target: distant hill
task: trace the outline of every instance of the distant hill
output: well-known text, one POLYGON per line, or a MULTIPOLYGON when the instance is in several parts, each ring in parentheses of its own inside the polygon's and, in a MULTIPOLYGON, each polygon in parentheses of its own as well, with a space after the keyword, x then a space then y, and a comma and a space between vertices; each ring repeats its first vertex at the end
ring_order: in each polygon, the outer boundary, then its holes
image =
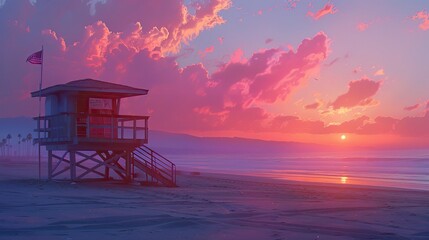
MULTIPOLYGON (((228 154, 235 153, 257 154, 270 153, 293 153, 304 152, 327 151, 326 146, 293 142, 269 141, 253 139, 225 137, 200 137, 184 134, 171 133, 159 131, 149 131, 149 146, 162 153, 180 154, 185 153, 205 154, 210 153, 228 154)), ((17 142, 17 136, 19 132, 23 137, 32 132, 34 138, 35 136, 36 123, 32 118, 26 117, 18 117, 14 118, 0 118, 0 140, 11 134, 13 143, 17 142)))
POLYGON ((215 153, 224 154, 238 153, 253 154, 276 153, 294 153, 311 151, 312 152, 322 152, 327 150, 326 146, 321 145, 292 142, 270 141, 232 137, 199 137, 183 134, 169 133, 158 131, 150 131, 149 136, 149 146, 162 152, 173 153, 194 153, 198 154, 215 153))

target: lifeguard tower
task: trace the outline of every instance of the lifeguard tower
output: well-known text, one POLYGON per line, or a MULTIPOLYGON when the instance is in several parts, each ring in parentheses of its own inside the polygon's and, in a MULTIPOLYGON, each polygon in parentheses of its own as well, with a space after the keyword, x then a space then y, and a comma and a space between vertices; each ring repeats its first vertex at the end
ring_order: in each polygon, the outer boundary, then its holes
POLYGON ((41 131, 41 136, 34 140, 47 148, 48 154, 48 179, 64 179, 76 181, 92 178, 108 180, 119 178, 126 182, 139 182, 153 185, 157 184, 172 187, 176 186, 176 165, 145 145, 148 141, 148 116, 120 115, 120 102, 122 98, 148 94, 148 90, 142 89, 90 79, 83 79, 53 86, 31 93, 32 97, 45 97, 45 116, 36 117, 38 127, 36 131, 41 131))

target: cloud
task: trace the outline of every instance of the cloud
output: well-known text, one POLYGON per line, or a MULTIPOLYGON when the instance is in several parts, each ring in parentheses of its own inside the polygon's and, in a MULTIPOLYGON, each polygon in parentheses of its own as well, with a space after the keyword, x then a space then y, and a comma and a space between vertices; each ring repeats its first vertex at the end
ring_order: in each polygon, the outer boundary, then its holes
POLYGON ((402 136, 410 136, 414 137, 429 136, 429 112, 426 112, 424 116, 420 117, 406 117, 397 122, 395 126, 395 133, 402 136))
POLYGON ((329 67, 333 65, 339 61, 341 59, 338 57, 334 59, 330 62, 324 65, 325 66, 329 67))
POLYGON ((269 130, 285 133, 325 134, 348 133, 363 135, 376 135, 385 134, 404 137, 429 137, 429 113, 427 113, 423 116, 415 117, 405 117, 401 119, 380 116, 372 120, 367 116, 361 116, 357 118, 337 124, 327 124, 319 120, 303 120, 296 116, 276 116, 269 124, 269 130))
POLYGON ((92 15, 92 16, 96 14, 96 5, 99 4, 104 4, 108 1, 106 0, 89 0, 87 3, 87 4, 90 8, 90 15, 92 15))
POLYGON ((360 127, 357 133, 362 134, 392 134, 395 132, 396 126, 400 120, 390 117, 376 117, 373 122, 368 122, 364 125, 360 127))
POLYGON ((381 76, 385 75, 384 70, 385 69, 381 69, 377 70, 374 74, 374 76, 381 76))
POLYGON ((429 29, 429 16, 428 12, 424 11, 420 11, 415 14, 417 15, 412 16, 412 19, 415 20, 421 20, 419 27, 421 30, 425 31, 429 29))
POLYGON ((311 104, 306 105, 305 104, 304 109, 311 110, 317 109, 321 106, 321 102, 317 102, 319 101, 315 102, 311 104))
POLYGON ((303 120, 296 116, 276 116, 270 123, 270 130, 286 133, 301 133, 322 134, 325 132, 325 125, 322 121, 318 120, 303 120))
MULTIPOLYGON (((49 79, 60 79, 62 74, 74 79, 90 77, 151 89, 145 104, 138 103, 131 99, 123 102, 124 111, 135 112, 147 108, 152 117, 154 128, 170 131, 178 131, 197 130, 204 131, 220 129, 248 130, 263 129, 263 125, 273 117, 258 105, 283 100, 319 67, 326 58, 329 51, 329 40, 324 33, 318 33, 313 38, 304 39, 295 51, 278 48, 264 49, 253 53, 248 59, 243 57, 243 51, 239 49, 235 51, 230 61, 220 65, 210 76, 202 64, 196 64, 180 68, 174 57, 169 57, 159 53, 159 47, 167 36, 158 27, 151 32, 144 33, 139 23, 131 26, 126 32, 112 32, 105 22, 99 21, 85 27, 83 38, 75 44, 67 44, 64 52, 61 46, 65 40, 52 30, 45 31, 45 37, 56 42, 58 49, 52 58, 62 59, 51 64, 52 69, 61 69, 61 72, 51 73, 49 79), (72 59, 72 63, 67 64, 63 63, 72 59)), ((215 48, 211 46, 205 50, 210 53, 215 48)))
POLYGON ((265 40, 265 44, 269 44, 273 42, 273 39, 269 38, 268 38, 265 40))
POLYGON ((356 67, 351 71, 355 74, 356 74, 362 71, 362 69, 359 65, 358 67, 356 67))
POLYGON ((328 14, 335 14, 337 11, 334 5, 330 3, 327 3, 323 8, 319 10, 315 13, 314 13, 310 11, 307 12, 307 15, 311 17, 315 20, 319 20, 322 17, 328 14))
POLYGON ((242 49, 240 48, 236 49, 231 55, 230 62, 230 64, 233 63, 247 62, 247 61, 244 57, 244 53, 242 49))
POLYGON ((381 85, 381 81, 373 81, 366 78, 362 78, 362 79, 350 82, 349 87, 347 93, 343 94, 336 98, 336 99, 331 105, 333 109, 348 108, 352 108, 358 106, 365 106, 369 105, 373 103, 372 97, 376 94, 379 89, 381 85))
POLYGON ((9 47, 0 49, 0 56, 9 56, 7 62, 2 61, 2 73, 19 82, 2 83, 0 98, 0 107, 4 110, 1 116, 34 115, 33 105, 28 93, 37 88, 37 81, 39 74, 37 66, 31 66, 24 61, 28 55, 40 48, 39 42, 45 43, 44 87, 77 79, 92 78, 121 83, 128 83, 145 88, 148 81, 135 83, 133 79, 142 80, 141 64, 149 62, 153 59, 153 71, 162 67, 167 68, 158 72, 183 71, 175 63, 175 53, 205 30, 216 26, 225 22, 219 13, 230 7, 230 1, 222 0, 203 1, 198 3, 198 9, 193 9, 182 1, 160 0, 155 4, 149 1, 130 0, 125 3, 117 1, 107 1, 103 4, 93 1, 97 8, 94 16, 89 15, 87 1, 72 1, 66 5, 61 1, 38 1, 34 7, 27 2, 19 1, 10 1, 6 3, 11 11, 0 13, 0 31, 3 35, 0 39, 0 45, 9 47), (70 16, 79 16, 70 21, 70 16), (32 14, 19 14, 25 11, 32 14), (31 32, 29 26, 22 23, 29 23, 31 27, 31 32), (49 22, 45 19, 57 19, 49 22), (165 61, 171 64, 160 64, 165 61), (141 65, 134 69, 133 65, 141 65), (139 64, 135 62, 142 60, 139 64))
POLYGON ((160 0, 155 4, 149 1, 129 0, 126 5, 120 1, 108 1, 104 4, 97 7, 97 11, 96 16, 110 28, 118 32, 132 23, 139 22, 143 33, 149 31, 162 31, 166 36, 159 47, 159 50, 162 55, 171 54, 175 54, 180 51, 182 44, 188 44, 203 31, 224 23, 226 21, 218 14, 222 11, 227 9, 232 5, 230 0, 223 0, 197 1, 187 6, 181 1, 160 0), (127 6, 133 6, 133 8, 125 7, 127 6))
MULTIPOLYGON (((4 6, 6 4, 7 0, 0 0, 0 8, 4 6)), ((37 2, 37 0, 28 0, 28 1, 33 7, 37 2)))
POLYGON ((224 41, 224 37, 218 37, 218 41, 220 45, 221 44, 222 45, 224 41))
POLYGON ((356 27, 358 30, 362 32, 368 29, 369 25, 368 23, 367 23, 362 22, 358 23, 356 27))
POLYGON ((404 110, 409 111, 415 110, 415 109, 419 108, 420 104, 418 103, 410 106, 408 106, 404 107, 404 110))
POLYGON ((214 51, 214 46, 210 46, 204 49, 206 50, 203 51, 199 51, 199 54, 201 58, 203 58, 209 53, 215 52, 214 51))
MULTIPOLYGON (((312 38, 306 39, 299 45, 296 52, 283 50, 278 48, 266 49, 255 52, 247 59, 243 57, 243 53, 241 49, 236 50, 230 61, 219 66, 213 74, 209 76, 203 65, 195 65, 180 69, 176 64, 168 63, 169 67, 163 67, 171 70, 173 75, 161 77, 169 72, 164 70, 161 76, 151 69, 157 69, 151 65, 157 65, 166 60, 162 58, 158 60, 149 60, 150 64, 145 64, 150 71, 145 73, 148 79, 156 75, 158 82, 151 87, 151 99, 163 99, 148 104, 154 109, 153 118, 157 120, 156 127, 168 128, 172 131, 187 129, 212 130, 216 129, 229 130, 240 130, 253 131, 266 128, 265 123, 273 117, 258 105, 276 101, 285 98, 298 86, 304 81, 309 74, 317 68, 326 57, 328 50, 328 38, 321 32, 312 38), (172 113, 169 106, 175 105, 180 100, 179 106, 172 113), (178 117, 173 120, 169 116, 173 115, 178 117)), ((138 71, 142 71, 141 66, 138 71)))

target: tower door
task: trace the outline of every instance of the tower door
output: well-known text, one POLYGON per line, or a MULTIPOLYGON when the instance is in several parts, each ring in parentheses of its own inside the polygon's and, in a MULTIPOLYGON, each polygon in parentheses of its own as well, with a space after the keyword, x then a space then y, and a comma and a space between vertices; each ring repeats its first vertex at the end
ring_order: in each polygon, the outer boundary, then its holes
POLYGON ((113 110, 113 100, 106 98, 89 98, 90 128, 90 137, 101 138, 116 138, 117 120, 113 116, 114 111, 113 110))

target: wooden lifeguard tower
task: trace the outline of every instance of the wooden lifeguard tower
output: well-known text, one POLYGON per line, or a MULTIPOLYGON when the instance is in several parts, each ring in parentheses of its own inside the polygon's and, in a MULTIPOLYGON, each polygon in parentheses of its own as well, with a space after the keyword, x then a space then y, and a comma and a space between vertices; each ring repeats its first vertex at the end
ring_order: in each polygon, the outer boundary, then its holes
POLYGON ((149 90, 142 89, 90 79, 83 79, 53 86, 31 93, 32 97, 45 97, 45 116, 36 117, 38 127, 36 131, 40 131, 41 135, 35 141, 46 147, 48 154, 48 179, 64 179, 75 181, 91 178, 95 178, 108 180, 118 178, 128 182, 138 181, 143 184, 160 185, 171 187, 176 186, 176 165, 145 145, 148 141, 148 116, 120 115, 120 99, 128 97, 146 95, 149 90))

